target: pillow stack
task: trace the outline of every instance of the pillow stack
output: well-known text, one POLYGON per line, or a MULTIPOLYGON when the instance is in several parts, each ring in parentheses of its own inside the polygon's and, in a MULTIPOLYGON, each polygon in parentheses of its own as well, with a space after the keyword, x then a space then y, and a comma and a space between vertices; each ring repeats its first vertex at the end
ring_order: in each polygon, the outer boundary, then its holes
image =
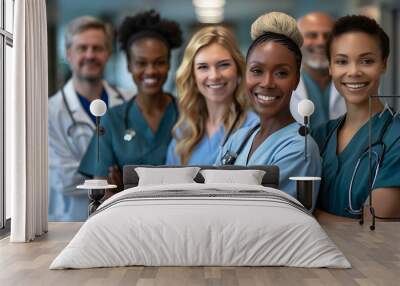
POLYGON ((221 183, 233 184, 261 185, 264 176, 266 172, 262 170, 251 169, 237 170, 211 169, 204 169, 200 171, 201 167, 180 167, 176 168, 160 167, 136 167, 135 170, 139 178, 138 186, 140 186, 174 184, 179 184, 196 183, 195 179, 199 172, 204 179, 204 184, 221 183))

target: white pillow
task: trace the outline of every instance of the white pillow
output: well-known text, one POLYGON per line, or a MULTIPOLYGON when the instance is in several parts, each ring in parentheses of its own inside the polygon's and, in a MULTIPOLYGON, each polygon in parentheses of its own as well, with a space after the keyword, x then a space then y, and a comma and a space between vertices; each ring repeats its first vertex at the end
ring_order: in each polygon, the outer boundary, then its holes
POLYGON ((138 186, 155 185, 174 184, 195 183, 194 179, 200 169, 199 167, 165 168, 154 168, 138 167, 134 169, 137 173, 139 178, 138 186))
POLYGON ((202 170, 200 172, 204 178, 206 183, 229 183, 244 184, 261 185, 262 180, 264 175, 265 175, 265 171, 261 170, 225 170, 208 169, 202 170))

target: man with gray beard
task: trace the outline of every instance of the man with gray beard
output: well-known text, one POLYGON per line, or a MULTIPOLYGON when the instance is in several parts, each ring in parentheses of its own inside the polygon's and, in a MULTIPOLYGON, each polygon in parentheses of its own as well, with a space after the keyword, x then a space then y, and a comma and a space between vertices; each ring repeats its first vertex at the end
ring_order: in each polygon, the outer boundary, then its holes
POLYGON ((112 51, 112 29, 104 22, 90 16, 83 16, 73 20, 68 24, 65 35, 66 57, 72 72, 72 77, 56 94, 49 99, 48 108, 48 134, 49 150, 48 154, 49 192, 49 221, 85 221, 88 215, 87 209, 89 202, 86 192, 78 191, 75 186, 83 183, 85 178, 77 172, 81 160, 94 133, 95 127, 95 118, 90 111, 90 103, 96 99, 101 99, 110 107, 118 105, 128 100, 130 96, 121 92, 107 83, 103 78, 105 68, 112 51))
POLYGON ((312 100, 315 106, 315 111, 310 120, 311 127, 315 127, 331 119, 335 119, 344 114, 346 109, 344 100, 337 91, 331 81, 329 73, 329 62, 326 55, 326 43, 334 23, 333 18, 327 14, 320 12, 313 12, 302 17, 298 20, 298 27, 304 38, 304 42, 301 50, 303 55, 301 77, 298 87, 293 93, 290 104, 291 111, 294 117, 299 123, 303 123, 303 119, 297 111, 297 105, 301 100, 306 98, 312 100))

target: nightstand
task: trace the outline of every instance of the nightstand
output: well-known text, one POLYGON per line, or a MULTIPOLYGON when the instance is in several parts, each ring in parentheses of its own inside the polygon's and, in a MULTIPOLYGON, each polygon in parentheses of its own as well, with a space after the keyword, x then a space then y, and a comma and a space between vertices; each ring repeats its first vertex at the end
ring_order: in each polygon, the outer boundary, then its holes
POLYGON ((87 189, 88 191, 89 202, 88 209, 88 216, 95 212, 102 202, 104 196, 107 189, 112 189, 117 188, 117 186, 108 184, 106 180, 100 180, 94 179, 92 180, 85 180, 84 184, 82 185, 77 186, 78 189, 87 189))
POLYGON ((316 189, 316 182, 321 180, 321 178, 319 177, 309 177, 305 176, 303 177, 291 177, 288 179, 295 181, 296 181, 296 187, 297 199, 306 209, 311 210, 316 194, 315 195, 316 189))

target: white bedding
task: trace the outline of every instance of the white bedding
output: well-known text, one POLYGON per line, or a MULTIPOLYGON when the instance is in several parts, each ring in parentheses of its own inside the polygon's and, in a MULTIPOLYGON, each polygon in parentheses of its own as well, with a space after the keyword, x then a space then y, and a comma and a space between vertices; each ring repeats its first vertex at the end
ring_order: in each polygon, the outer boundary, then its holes
POLYGON ((221 184, 202 184, 193 183, 172 185, 135 187, 116 194, 101 205, 97 213, 89 218, 72 240, 51 264, 50 269, 104 267, 135 265, 160 266, 216 265, 221 266, 283 266, 349 268, 350 264, 341 252, 330 239, 314 218, 302 210, 297 201, 279 190, 255 185, 221 184), (153 197, 157 192, 162 195, 175 190, 181 190, 171 197, 153 197), (198 197, 189 195, 191 193, 204 194, 198 197), (264 191, 252 195, 252 191, 264 191))

